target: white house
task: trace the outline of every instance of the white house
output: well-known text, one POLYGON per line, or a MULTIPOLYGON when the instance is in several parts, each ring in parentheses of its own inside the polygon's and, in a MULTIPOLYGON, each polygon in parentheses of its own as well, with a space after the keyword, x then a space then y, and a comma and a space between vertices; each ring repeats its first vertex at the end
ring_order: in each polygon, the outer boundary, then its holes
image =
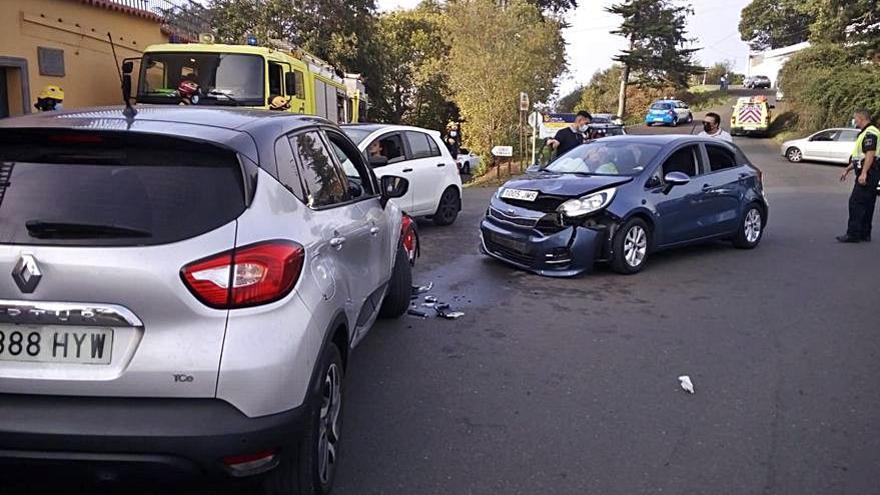
POLYGON ((795 53, 809 47, 810 42, 804 42, 793 45, 761 52, 751 52, 749 55, 749 61, 747 73, 749 77, 762 75, 769 77, 774 87, 776 87, 780 71, 787 60, 795 53))

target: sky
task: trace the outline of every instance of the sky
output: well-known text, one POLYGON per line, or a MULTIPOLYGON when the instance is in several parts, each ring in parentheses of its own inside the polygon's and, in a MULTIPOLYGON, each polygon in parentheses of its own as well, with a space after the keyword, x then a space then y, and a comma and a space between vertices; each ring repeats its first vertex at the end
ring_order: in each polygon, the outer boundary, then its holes
MULTIPOLYGON (((595 72, 609 67, 613 62, 612 58, 626 46, 625 39, 608 33, 619 25, 620 18, 603 10, 618 0, 578 0, 579 6, 566 15, 566 19, 571 26, 563 33, 567 42, 567 56, 569 71, 559 82, 559 94, 564 95, 580 85, 587 83, 595 72)), ((748 57, 748 45, 739 39, 738 27, 741 11, 751 0, 690 0, 695 13, 688 21, 688 37, 696 39, 695 46, 703 48, 696 55, 703 66, 726 60, 733 62, 737 72, 745 73, 748 57)), ((401 8, 414 8, 420 0, 377 0, 377 6, 383 11, 401 8)))

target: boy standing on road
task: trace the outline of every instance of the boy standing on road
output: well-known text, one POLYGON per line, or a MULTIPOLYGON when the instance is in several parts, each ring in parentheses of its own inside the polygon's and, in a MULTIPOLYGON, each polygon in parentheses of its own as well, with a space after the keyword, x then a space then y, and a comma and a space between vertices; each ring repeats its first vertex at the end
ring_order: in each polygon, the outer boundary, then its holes
POLYGON ((721 117, 717 113, 709 112, 703 120, 703 126, 704 130, 699 134, 699 136, 719 139, 731 143, 733 142, 732 136, 720 127, 721 117))
POLYGON ((591 115, 585 111, 580 111, 576 114, 575 121, 569 126, 559 130, 554 137, 548 140, 546 144, 555 150, 555 157, 559 157, 585 142, 585 134, 592 119, 591 115))
POLYGON ((854 118, 856 125, 861 131, 857 139, 852 155, 850 164, 841 175, 841 182, 846 180, 850 171, 855 170, 856 180, 849 201, 849 217, 846 235, 836 237, 839 242, 847 243, 870 242, 873 217, 876 204, 878 182, 880 182, 880 160, 877 153, 880 139, 880 131, 871 121, 871 115, 869 111, 863 109, 856 111, 854 118))

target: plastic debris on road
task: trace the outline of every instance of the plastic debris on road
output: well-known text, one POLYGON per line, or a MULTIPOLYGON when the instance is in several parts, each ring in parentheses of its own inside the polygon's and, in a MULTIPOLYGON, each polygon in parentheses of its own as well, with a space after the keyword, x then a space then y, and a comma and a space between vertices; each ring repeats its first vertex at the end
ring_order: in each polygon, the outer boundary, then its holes
POLYGON ((419 317, 423 319, 427 319, 429 315, 425 312, 413 309, 411 309, 407 311, 408 316, 409 315, 419 317))
POLYGON ((435 310, 439 317, 446 319, 457 319, 465 315, 462 311, 448 311, 448 307, 442 309, 435 306, 435 310))
POLYGON ((687 375, 678 376, 678 380, 680 381, 681 388, 691 394, 695 393, 693 385, 689 376, 687 375))
MULTIPOLYGON (((412 286, 410 310, 406 311, 408 315, 424 319, 431 317, 430 312, 426 312, 419 309, 422 308, 433 309, 437 317, 445 319, 457 319, 465 316, 465 312, 451 310, 450 304, 445 302, 441 302, 437 296, 431 295, 425 295, 423 303, 419 304, 417 300, 420 295, 430 292, 433 288, 433 281, 421 286, 412 286)), ((461 296, 454 296, 453 300, 457 299, 461 296)))
POLYGON ((420 286, 412 286, 412 296, 417 296, 429 292, 433 289, 433 282, 428 282, 427 284, 420 286))
POLYGON ((438 302, 438 298, 435 296, 429 295, 424 297, 424 299, 426 303, 436 303, 438 302))

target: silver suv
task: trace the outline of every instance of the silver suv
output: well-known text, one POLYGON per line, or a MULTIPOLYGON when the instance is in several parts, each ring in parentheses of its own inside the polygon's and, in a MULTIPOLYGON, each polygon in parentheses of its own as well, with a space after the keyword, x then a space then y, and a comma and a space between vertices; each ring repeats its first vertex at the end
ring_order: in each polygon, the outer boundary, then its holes
POLYGON ((411 288, 410 265, 401 241, 402 213, 388 200, 406 194, 407 180, 387 175, 378 182, 355 145, 335 125, 318 118, 279 113, 184 107, 145 107, 131 120, 116 107, 0 120, 0 481, 31 466, 58 474, 64 467, 110 480, 143 474, 248 478, 261 481, 267 494, 328 493, 339 455, 343 378, 349 352, 365 335, 377 317, 396 317, 407 311, 411 288))

